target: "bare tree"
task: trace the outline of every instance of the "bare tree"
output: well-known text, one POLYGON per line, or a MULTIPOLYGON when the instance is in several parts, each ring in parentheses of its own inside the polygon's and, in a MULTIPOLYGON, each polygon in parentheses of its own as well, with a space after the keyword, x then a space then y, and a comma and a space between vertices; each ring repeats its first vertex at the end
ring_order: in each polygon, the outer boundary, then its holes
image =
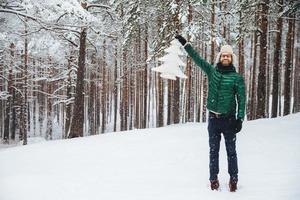
POLYGON ((266 117, 266 78, 267 58, 267 41, 268 21, 267 17, 268 13, 269 5, 269 0, 262 0, 260 7, 260 31, 261 29, 260 36, 260 47, 259 66, 257 90, 257 101, 257 110, 256 117, 258 118, 262 118, 266 117))
MULTIPOLYGON (((277 21, 277 29, 275 42, 274 55, 273 75, 272 94, 272 108, 271 117, 277 117, 278 115, 278 99, 280 98, 279 93, 278 87, 280 83, 279 78, 279 68, 280 62, 281 49, 282 24, 282 17, 279 17, 277 21)), ((283 10, 283 5, 282 7, 283 1, 284 0, 279 0, 278 3, 279 8, 278 13, 281 13, 283 10)))
MULTIPOLYGON (((291 19, 287 19, 288 21, 288 30, 286 38, 285 59, 285 64, 284 64, 286 68, 284 76, 284 106, 283 115, 287 115, 290 114, 291 106, 291 89, 292 61, 292 52, 293 34, 293 30, 292 32, 293 26, 293 20, 291 19)), ((293 18, 293 16, 291 13, 288 17, 293 18)))

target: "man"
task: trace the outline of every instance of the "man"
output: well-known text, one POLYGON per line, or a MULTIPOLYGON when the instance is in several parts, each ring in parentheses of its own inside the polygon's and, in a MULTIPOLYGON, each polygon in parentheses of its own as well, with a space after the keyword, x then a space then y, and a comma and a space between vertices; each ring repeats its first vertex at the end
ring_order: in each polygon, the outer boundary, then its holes
POLYGON ((237 190, 238 174, 238 167, 236 149, 236 134, 241 130, 243 121, 245 114, 245 86, 243 77, 237 73, 233 64, 235 60, 235 56, 231 47, 228 45, 223 46, 217 57, 215 67, 214 67, 203 59, 181 35, 177 35, 175 38, 181 43, 188 54, 199 67, 204 71, 208 78, 208 87, 207 108, 209 111, 208 130, 209 136, 209 143, 210 151, 209 155, 210 181, 212 190, 218 190, 219 186, 218 174, 219 172, 219 154, 221 135, 222 133, 224 135, 227 154, 228 166, 228 172, 230 176, 229 185, 229 189, 233 192, 237 190))

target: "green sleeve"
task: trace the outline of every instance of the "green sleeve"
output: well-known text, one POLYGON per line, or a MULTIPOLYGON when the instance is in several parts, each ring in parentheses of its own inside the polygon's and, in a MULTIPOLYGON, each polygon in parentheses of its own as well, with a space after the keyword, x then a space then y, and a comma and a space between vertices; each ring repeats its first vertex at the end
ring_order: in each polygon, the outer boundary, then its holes
POLYGON ((187 43, 184 48, 185 48, 185 49, 188 54, 193 60, 196 63, 197 67, 198 65, 209 77, 213 69, 213 66, 203 59, 193 48, 189 43, 187 43))
POLYGON ((237 87, 237 97, 238 109, 238 113, 237 117, 243 120, 245 115, 246 99, 245 84, 244 80, 242 76, 239 76, 236 87, 237 87))

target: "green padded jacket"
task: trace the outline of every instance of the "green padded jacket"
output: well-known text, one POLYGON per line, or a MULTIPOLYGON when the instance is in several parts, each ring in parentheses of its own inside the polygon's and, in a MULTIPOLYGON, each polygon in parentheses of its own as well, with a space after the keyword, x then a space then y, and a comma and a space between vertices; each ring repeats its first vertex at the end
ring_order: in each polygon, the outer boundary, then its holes
POLYGON ((208 78, 208 90, 207 105, 207 109, 214 112, 221 113, 227 115, 235 115, 239 118, 243 120, 245 115, 245 106, 246 102, 245 87, 244 78, 233 69, 224 73, 217 68, 210 64, 201 57, 193 48, 188 42, 184 48, 188 54, 199 67, 204 71, 208 78))

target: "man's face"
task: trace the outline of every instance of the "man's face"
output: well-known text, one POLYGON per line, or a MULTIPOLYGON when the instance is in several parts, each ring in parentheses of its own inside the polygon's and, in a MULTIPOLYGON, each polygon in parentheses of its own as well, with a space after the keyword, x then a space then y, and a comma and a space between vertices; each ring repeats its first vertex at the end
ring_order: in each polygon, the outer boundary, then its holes
POLYGON ((220 61, 222 65, 227 66, 231 64, 232 60, 232 55, 229 53, 222 53, 220 59, 220 61))

